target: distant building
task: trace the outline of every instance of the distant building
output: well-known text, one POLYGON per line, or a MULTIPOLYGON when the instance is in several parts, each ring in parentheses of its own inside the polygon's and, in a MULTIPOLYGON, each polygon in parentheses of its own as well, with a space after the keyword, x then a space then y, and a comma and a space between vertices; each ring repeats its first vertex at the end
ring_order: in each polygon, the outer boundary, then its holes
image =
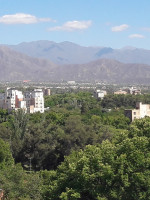
POLYGON ((119 91, 114 92, 114 94, 130 94, 134 95, 141 94, 141 89, 139 89, 135 87, 130 87, 132 88, 128 88, 117 90, 119 91))
POLYGON ((67 82, 69 85, 73 85, 77 82, 73 81, 68 81, 67 82))
POLYGON ((26 112, 26 101, 25 103, 24 98, 22 92, 15 89, 13 89, 7 88, 5 92, 6 93, 1 93, 0 96, 0 107, 4 109, 6 109, 10 111, 11 110, 16 110, 20 108, 25 110, 26 112))
POLYGON ((104 90, 97 90, 94 92, 94 96, 97 98, 103 99, 106 94, 107 96, 107 92, 104 90))
POLYGON ((13 110, 22 109, 26 112, 30 113, 39 112, 43 113, 44 111, 44 100, 43 93, 42 89, 35 89, 34 91, 30 92, 25 92, 25 94, 22 93, 22 91, 19 91, 15 89, 7 88, 5 92, 6 93, 0 93, 0 108, 6 109, 9 111, 13 110))
POLYGON ((29 80, 24 80, 23 83, 27 83, 31 81, 29 80))
POLYGON ((127 91, 121 90, 117 90, 119 91, 114 92, 114 94, 127 94, 127 91))
POLYGON ((129 94, 135 95, 140 94, 141 94, 141 90, 136 88, 137 87, 132 87, 130 88, 129 89, 129 94))
POLYGON ((44 113, 44 102, 43 93, 42 89, 36 89, 30 94, 32 94, 32 98, 33 104, 32 104, 34 107, 34 112, 39 112, 44 113))
POLYGON ((39 112, 44 113, 44 100, 43 93, 42 89, 34 89, 34 91, 30 92, 26 92, 24 96, 24 98, 26 102, 27 108, 27 112, 30 113, 39 112))
POLYGON ((3 108, 4 110, 5 97, 5 93, 0 93, 0 108, 3 108))
POLYGON ((145 116, 149 116, 150 118, 150 104, 142 104, 141 102, 136 104, 136 109, 126 109, 125 112, 125 116, 129 118, 131 122, 135 120, 136 119, 144 118, 145 116))
POLYGON ((50 96, 51 95, 51 91, 50 88, 45 88, 44 91, 44 96, 50 96))

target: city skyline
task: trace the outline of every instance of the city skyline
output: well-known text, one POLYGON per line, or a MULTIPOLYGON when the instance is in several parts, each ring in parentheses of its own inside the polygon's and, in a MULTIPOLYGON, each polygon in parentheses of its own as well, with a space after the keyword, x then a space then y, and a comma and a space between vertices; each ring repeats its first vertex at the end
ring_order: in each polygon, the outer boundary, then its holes
POLYGON ((52 1, 46 0, 42 1, 32 0, 28 0, 20 2, 19 0, 0 0, 1 7, 0 10, 0 44, 18 44, 22 42, 29 42, 39 40, 47 40, 57 42, 69 41, 84 46, 105 46, 115 48, 121 48, 127 46, 131 46, 141 48, 150 49, 149 45, 150 41, 150 35, 149 12, 150 2, 145 0, 141 1, 132 0, 132 1, 127 0, 123 2, 119 0, 96 0, 93 2, 90 0, 65 0, 58 0, 52 1))

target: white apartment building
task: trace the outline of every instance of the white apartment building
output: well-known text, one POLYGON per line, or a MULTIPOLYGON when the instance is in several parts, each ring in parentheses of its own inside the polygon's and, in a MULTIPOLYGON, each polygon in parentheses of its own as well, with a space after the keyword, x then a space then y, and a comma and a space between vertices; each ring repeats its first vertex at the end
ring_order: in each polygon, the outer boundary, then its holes
POLYGON ((44 98, 42 89, 35 89, 34 91, 30 92, 26 92, 24 96, 26 102, 27 110, 30 113, 39 112, 44 113, 44 98))
POLYGON ((7 88, 5 92, 6 93, 0 93, 0 108, 7 109, 8 111, 20 109, 24 109, 26 113, 27 112, 30 113, 39 112, 43 113, 44 111, 44 100, 43 93, 42 89, 35 89, 35 90, 31 92, 26 92, 24 95, 22 92, 15 89, 13 89, 7 88))
POLYGON ((26 112, 26 102, 24 101, 24 97, 22 92, 15 89, 12 89, 8 88, 5 92, 5 99, 4 108, 10 110, 14 109, 15 110, 19 109, 20 108, 25 110, 26 112))
POLYGON ((136 119, 144 118, 145 116, 149 116, 150 118, 150 104, 143 104, 140 102, 138 103, 136 103, 136 109, 126 109, 125 112, 125 116, 129 118, 131 122, 135 120, 136 119))

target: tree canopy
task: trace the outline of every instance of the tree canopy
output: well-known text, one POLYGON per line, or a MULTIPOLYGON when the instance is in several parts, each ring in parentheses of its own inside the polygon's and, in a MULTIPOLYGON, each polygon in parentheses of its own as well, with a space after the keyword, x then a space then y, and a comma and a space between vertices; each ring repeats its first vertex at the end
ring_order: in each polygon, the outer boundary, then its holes
MULTIPOLYGON (((85 200, 83 199, 96 200, 98 199, 103 200, 135 200, 139 199, 143 200, 150 199, 150 138, 146 135, 146 131, 142 136, 133 135, 131 130, 128 132, 120 133, 115 136, 112 142, 107 140, 102 142, 99 146, 89 145, 83 150, 73 152, 70 156, 66 157, 64 161, 58 168, 55 172, 50 172, 49 177, 49 182, 50 184, 45 193, 45 199, 57 199, 55 200, 63 199, 67 200, 74 199, 78 199, 85 200)), ((147 119, 143 119, 145 120, 141 120, 141 124, 147 123, 147 119)), ((48 172, 43 172, 43 177, 48 172)), ((47 179, 44 178, 44 184, 47 179)), ((136 121, 134 125, 135 127, 137 122, 136 121)))
POLYGON ((77 93, 73 93, 54 95, 45 98, 46 106, 50 108, 44 113, 39 113, 27 114, 20 110, 9 114, 6 110, 0 109, 0 187, 4 189, 6 199, 17 200, 28 200, 32 199, 43 200, 101 200, 145 200, 150 199, 150 117, 145 117, 130 124, 129 119, 124 116, 124 108, 134 107, 136 101, 141 99, 143 102, 148 103, 150 99, 148 95, 135 96, 127 95, 108 95, 103 100, 95 99, 91 92, 81 92, 77 93))

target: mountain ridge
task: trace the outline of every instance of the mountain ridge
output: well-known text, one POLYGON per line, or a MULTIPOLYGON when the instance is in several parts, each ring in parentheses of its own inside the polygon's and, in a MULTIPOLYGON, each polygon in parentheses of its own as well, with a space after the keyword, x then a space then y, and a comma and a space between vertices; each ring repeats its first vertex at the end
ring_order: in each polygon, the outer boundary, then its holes
POLYGON ((0 72, 1 70, 0 76, 0 80, 3 81, 7 81, 22 80, 27 79, 38 80, 36 81, 41 80, 41 76, 43 76, 42 81, 45 75, 46 78, 45 74, 51 74, 51 72, 56 66, 55 64, 47 60, 35 58, 33 58, 24 54, 16 52, 13 50, 5 46, 0 46, 0 72), (34 74, 36 77, 36 79, 34 79, 34 74))
POLYGON ((57 64, 82 64, 96 60, 102 58, 114 59, 124 63, 135 63, 146 64, 150 64, 150 50, 140 48, 132 47, 127 46, 120 49, 114 49, 110 47, 87 47, 83 46, 70 42, 66 41, 58 43, 51 41, 45 40, 41 40, 39 41, 27 42, 21 43, 17 45, 6 45, 16 51, 20 52, 33 57, 47 59, 57 64))
POLYGON ((43 81, 47 82, 52 81, 58 81, 60 82, 64 80, 67 81, 71 80, 78 81, 82 81, 95 82, 95 81, 111 83, 129 83, 148 84, 150 81, 150 65, 142 64, 134 64, 130 63, 126 64, 112 59, 108 59, 104 58, 82 64, 76 64, 58 65, 52 62, 45 59, 34 58, 15 51, 5 46, 0 46, 0 81, 15 81, 20 80, 43 81))

